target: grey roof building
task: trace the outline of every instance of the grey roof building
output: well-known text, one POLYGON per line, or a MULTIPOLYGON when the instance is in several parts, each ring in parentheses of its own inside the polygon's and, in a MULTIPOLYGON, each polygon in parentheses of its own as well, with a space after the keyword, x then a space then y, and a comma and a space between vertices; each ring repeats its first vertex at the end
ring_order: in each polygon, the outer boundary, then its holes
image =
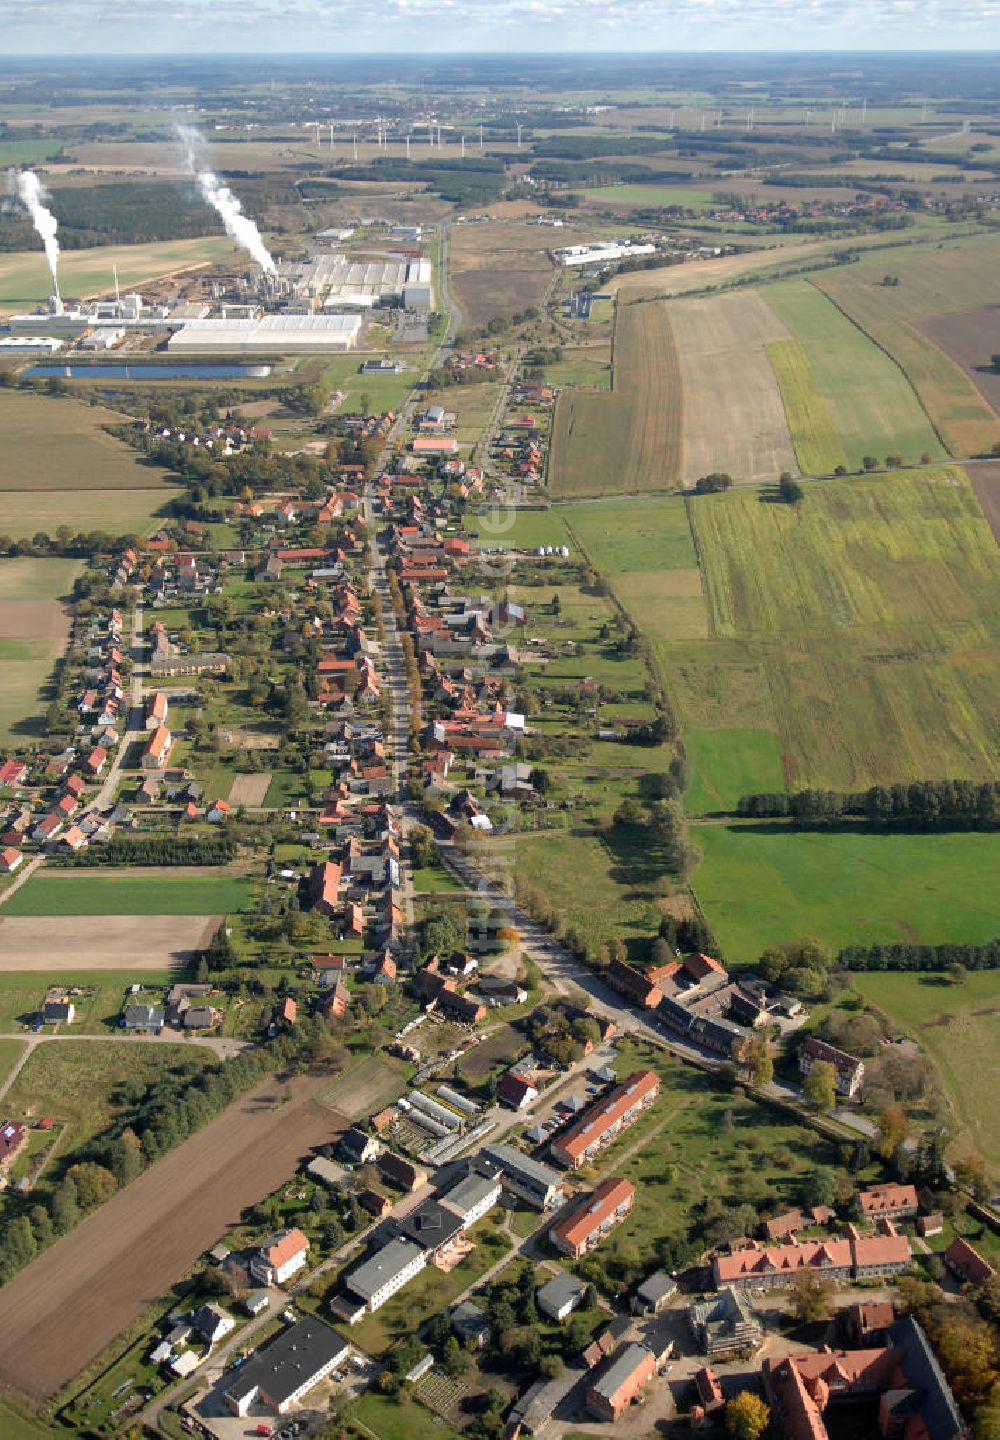
POLYGON ((399 1236, 376 1251, 346 1276, 346 1284, 349 1291, 366 1303, 371 1310, 376 1309, 425 1266, 427 1258, 427 1251, 407 1237, 399 1236))
POLYGON ((428 1199, 412 1211, 403 1219, 397 1222, 397 1227, 401 1235, 411 1240, 427 1252, 436 1253, 451 1242, 465 1228, 461 1215, 432 1199, 428 1199))
POLYGON ((505 1187, 540 1210, 548 1209, 563 1199, 563 1177, 550 1167, 533 1159, 511 1146, 500 1144, 484 1145, 480 1154, 500 1172, 505 1187))
POLYGON ((490 1323, 487 1315, 479 1306, 470 1301, 464 1301, 453 1309, 450 1316, 451 1327, 459 1340, 480 1347, 487 1341, 490 1331, 490 1323))
POLYGON ((255 1401, 259 1401, 280 1415, 286 1413, 291 1406, 347 1358, 350 1348, 337 1331, 316 1318, 306 1318, 290 1326, 237 1370, 231 1372, 234 1378, 225 1393, 226 1402, 235 1414, 245 1416, 255 1401))
POLYGON ((633 1314, 657 1314, 677 1293, 677 1286, 675 1281, 663 1271, 657 1271, 648 1277, 636 1290, 631 1299, 630 1307, 633 1314))
POLYGON ((536 1301, 539 1311, 560 1322, 580 1304, 586 1292, 585 1283, 567 1272, 560 1272, 540 1286, 536 1293, 536 1301))

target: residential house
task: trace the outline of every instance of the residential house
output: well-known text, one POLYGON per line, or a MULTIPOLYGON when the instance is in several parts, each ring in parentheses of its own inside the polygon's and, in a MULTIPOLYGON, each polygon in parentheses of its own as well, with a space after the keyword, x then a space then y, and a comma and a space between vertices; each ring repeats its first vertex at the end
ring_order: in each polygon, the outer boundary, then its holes
POLYGON ((553 1142, 550 1148, 553 1159, 569 1168, 576 1168, 588 1162, 654 1103, 660 1091, 660 1078, 654 1071, 642 1071, 635 1073, 588 1109, 567 1131, 553 1142))
POLYGON ((232 1316, 217 1306, 210 1304, 206 1304, 196 1311, 192 1319, 193 1328, 211 1348, 235 1329, 235 1321, 232 1316))
POLYGON ((515 1110, 524 1109, 536 1099, 539 1093, 538 1088, 523 1075, 515 1070, 509 1070, 501 1078, 497 1085, 496 1098, 502 1103, 515 1110))
POLYGON ((962 1237, 956 1237, 946 1249, 943 1255, 944 1262, 952 1272, 961 1282, 980 1286, 996 1274, 995 1268, 987 1262, 971 1244, 962 1237))
POLYGON ((29 767, 25 762, 14 759, 10 759, 0 766, 0 786, 7 787, 17 787, 24 783, 29 773, 29 767))
POLYGON ((468 1230, 489 1212, 500 1200, 502 1186, 498 1177, 471 1172, 457 1182, 441 1195, 442 1203, 456 1213, 461 1219, 463 1229, 468 1230))
POLYGON ((252 1257, 249 1268, 252 1276, 261 1283, 270 1286, 283 1284, 305 1266, 310 1246, 308 1239, 299 1229, 293 1227, 276 1232, 263 1242, 257 1254, 252 1257))
POLYGON ((351 1127, 341 1137, 338 1148, 344 1159, 353 1164, 367 1164, 379 1159, 381 1147, 378 1141, 357 1127, 351 1127))
POLYGON ((161 691, 156 691, 147 699, 145 713, 145 729, 153 733, 162 726, 166 725, 169 709, 169 700, 167 694, 161 691))
POLYGON ((108 756, 108 750, 102 745, 96 745, 84 759, 83 764, 89 775, 95 778, 101 775, 107 762, 108 756))
POLYGON ((29 1134, 28 1127, 19 1122, 10 1121, 0 1126, 0 1172, 8 1167, 28 1140, 29 1134))
POLYGON ((477 1305, 467 1300, 454 1307, 449 1317, 452 1330, 461 1344, 468 1345, 480 1350, 486 1343, 490 1333, 490 1323, 487 1314, 477 1305))
POLYGON ((159 726, 152 734, 146 749, 141 758, 142 767, 148 769, 161 769, 166 767, 174 741, 170 731, 164 726, 159 726))
POLYGON ((656 1315, 676 1296, 678 1287, 672 1277, 663 1271, 656 1271, 645 1280, 636 1290, 631 1297, 630 1308, 634 1315, 656 1315))
POLYGON ((120 1024, 122 1028, 131 1032, 159 1034, 165 1022, 165 1011, 146 1003, 130 1003, 125 1007, 120 1024))
POLYGON ((54 1000, 46 1000, 43 1005, 41 1015, 43 1024, 68 1024, 73 1023, 75 1016, 75 1004, 70 1000, 66 999, 54 1000))
POLYGON ((9 874, 14 873, 23 861, 23 854, 18 850, 12 847, 7 847, 0 850, 0 873, 9 874))
POLYGON ((619 1178, 607 1178, 567 1216, 560 1216, 549 1231, 549 1237, 555 1248, 574 1259, 578 1259, 601 1242, 609 1232, 631 1212, 634 1204, 635 1188, 629 1181, 619 1178))
POLYGON ((800 1073, 806 1076, 818 1060, 834 1066, 836 1092, 848 1099, 854 1099, 860 1091, 863 1083, 865 1068, 863 1061, 811 1035, 800 1048, 798 1060, 800 1073))
POLYGON ((399 1188, 411 1193, 422 1187, 427 1181, 427 1173, 419 1166, 402 1158, 391 1151, 385 1149, 378 1157, 378 1168, 383 1178, 399 1188))
POLYGON ((309 883, 309 896, 312 908, 329 917, 337 913, 339 906, 339 894, 342 871, 341 865, 329 861, 316 864, 311 873, 309 883))
POLYGON ((916 1188, 911 1184, 894 1184, 890 1183, 872 1187, 859 1193, 858 1202, 865 1219, 872 1221, 882 1218, 895 1219, 917 1216, 919 1206, 916 1188))

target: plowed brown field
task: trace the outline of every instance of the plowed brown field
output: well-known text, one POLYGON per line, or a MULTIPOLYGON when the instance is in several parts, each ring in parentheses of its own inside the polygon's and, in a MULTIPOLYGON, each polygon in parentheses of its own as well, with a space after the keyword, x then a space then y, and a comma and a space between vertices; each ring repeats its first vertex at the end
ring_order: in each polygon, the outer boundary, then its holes
POLYGON ((324 1081, 319 1077, 287 1083, 269 1079, 251 1091, 68 1233, 0 1290, 0 1381, 36 1401, 52 1396, 88 1365, 170 1287, 246 1208, 256 1204, 290 1176, 309 1149, 330 1142, 348 1127, 344 1117, 315 1103, 313 1097, 324 1081))

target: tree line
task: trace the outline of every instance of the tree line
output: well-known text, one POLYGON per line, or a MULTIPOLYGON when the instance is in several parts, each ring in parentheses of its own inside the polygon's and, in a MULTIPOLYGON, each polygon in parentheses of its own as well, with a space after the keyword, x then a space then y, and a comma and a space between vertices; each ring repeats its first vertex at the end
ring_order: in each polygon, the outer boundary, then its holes
POLYGON ((1000 937, 981 945, 952 943, 937 945, 896 944, 846 947, 838 953, 837 968, 850 971, 954 972, 956 966, 968 971, 976 971, 1000 968, 1000 937))
POLYGON ((992 830, 996 828, 1000 806, 1000 783, 959 780, 915 781, 907 785, 873 786, 864 791, 850 792, 810 789, 793 793, 760 793, 744 795, 738 802, 737 814, 751 818, 789 818, 801 825, 816 826, 834 823, 843 818, 865 820, 871 824, 896 829, 992 830))
POLYGON ((115 835, 105 846, 94 846, 76 854, 70 863, 79 867, 114 866, 186 866, 191 865, 214 866, 230 863, 238 853, 235 840, 223 832, 216 831, 206 836, 137 836, 115 835))

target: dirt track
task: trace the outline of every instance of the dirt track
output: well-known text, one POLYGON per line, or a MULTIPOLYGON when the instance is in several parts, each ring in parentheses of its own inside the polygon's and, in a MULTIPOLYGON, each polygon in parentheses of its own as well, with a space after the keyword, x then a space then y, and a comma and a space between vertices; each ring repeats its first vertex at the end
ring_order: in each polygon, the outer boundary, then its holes
POLYGON ((287 1085, 274 1080, 262 1083, 55 1244, 0 1291, 0 1381, 36 1401, 49 1397, 94 1361, 109 1344, 168 1289, 246 1208, 259 1202, 291 1174, 310 1149, 328 1142, 348 1127, 345 1118, 312 1102, 323 1079, 312 1078, 287 1085))
POLYGON ((60 971, 156 969, 161 970, 189 963, 193 954, 207 945, 221 916, 56 916, 34 917, 7 916, 0 912, 0 971, 60 971))

